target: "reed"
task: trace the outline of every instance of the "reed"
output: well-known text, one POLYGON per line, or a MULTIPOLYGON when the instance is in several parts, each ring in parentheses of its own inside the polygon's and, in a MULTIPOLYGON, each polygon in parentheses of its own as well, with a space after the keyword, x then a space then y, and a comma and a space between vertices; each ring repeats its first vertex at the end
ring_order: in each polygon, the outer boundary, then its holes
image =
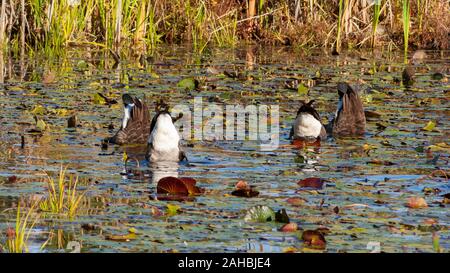
POLYGON ((3 50, 5 43, 6 45, 6 39, 5 41, 6 36, 5 29, 7 19, 6 10, 6 1, 2 1, 1 3, 0 14, 0 49, 3 50))
POLYGON ((38 214, 34 216, 32 215, 35 213, 36 203, 34 203, 29 209, 26 213, 22 212, 19 204, 18 203, 16 218, 15 227, 7 230, 7 235, 6 244, 1 247, 7 251, 5 252, 14 253, 21 253, 28 252, 28 240, 31 233, 39 217, 38 214))
POLYGON ((217 45, 221 47, 230 46, 234 46, 237 42, 238 39, 237 34, 237 13, 238 12, 234 11, 226 16, 225 16, 218 20, 213 20, 218 23, 213 25, 215 30, 211 33, 214 37, 214 41, 217 45))
POLYGON ((403 0, 402 17, 403 26, 404 42, 404 52, 405 56, 407 55, 409 42, 409 38, 410 18, 410 0, 403 0))
POLYGON ((120 46, 121 39, 122 19, 122 10, 123 6, 122 4, 122 0, 118 0, 116 1, 115 10, 115 19, 114 38, 114 46, 116 49, 117 50, 120 46))
POLYGON ((85 194, 85 192, 80 193, 77 188, 79 180, 78 176, 68 175, 66 174, 67 166, 65 169, 61 166, 59 174, 57 181, 52 177, 47 174, 47 191, 48 195, 46 199, 40 202, 40 208, 42 211, 65 215, 71 218, 75 216, 78 209, 79 208, 85 194))
POLYGON ((419 32, 422 32, 423 20, 423 15, 426 4, 426 1, 422 0, 417 0, 417 4, 416 2, 417 8, 417 12, 418 24, 419 32))
POLYGON ((332 44, 339 52, 343 44, 376 47, 388 45, 410 45, 440 48, 448 48, 448 27, 450 20, 444 11, 450 9, 448 0, 422 0, 410 1, 376 0, 372 2, 355 0, 261 0, 233 1, 219 0, 213 1, 197 0, 14 0, 3 0, 0 9, 0 43, 3 49, 7 49, 25 54, 34 51, 43 51, 49 54, 61 54, 64 49, 73 45, 81 45, 117 50, 124 46, 140 50, 153 50, 163 42, 190 43, 200 52, 209 45, 227 46, 236 44, 240 40, 256 39, 257 43, 272 43, 282 42, 287 38, 295 45, 317 47, 332 44), (377 30, 381 23, 392 35, 388 37, 377 37, 377 30), (417 25, 419 35, 409 36, 409 27, 411 21, 417 25), (398 35, 398 25, 395 18, 402 18, 404 36, 398 35), (257 35, 248 35, 248 31, 257 31, 257 35), (428 33, 444 33, 441 35, 432 35, 428 33))
POLYGON ((335 44, 335 48, 337 52, 339 52, 341 48, 341 38, 342 26, 342 22, 344 10, 344 0, 339 0, 339 10, 337 26, 337 35, 335 44))
POLYGON ((152 8, 149 7, 147 16, 148 20, 147 41, 147 43, 152 50, 154 50, 158 44, 162 42, 161 37, 162 39, 162 35, 158 32, 158 27, 161 20, 157 20, 155 14, 156 4, 151 7, 152 8))
POLYGON ((146 23, 145 21, 147 13, 147 8, 148 2, 147 0, 143 0, 139 3, 139 7, 136 19, 136 24, 134 36, 134 43, 139 45, 142 43, 146 33, 146 23))
POLYGON ((378 28, 380 14, 381 12, 381 4, 382 0, 375 0, 374 5, 374 12, 372 20, 372 48, 374 48, 376 43, 377 28, 378 28))

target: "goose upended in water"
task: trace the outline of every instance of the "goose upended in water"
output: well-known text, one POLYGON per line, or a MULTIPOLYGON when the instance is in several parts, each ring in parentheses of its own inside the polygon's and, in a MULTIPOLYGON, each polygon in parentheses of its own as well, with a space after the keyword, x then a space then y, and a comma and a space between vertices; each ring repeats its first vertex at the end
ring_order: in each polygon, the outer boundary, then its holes
POLYGON ((335 136, 360 136, 364 135, 365 131, 365 126, 366 122, 363 104, 356 90, 355 90, 347 83, 339 83, 337 87, 339 96, 339 101, 337 110, 334 117, 330 123, 328 128, 331 134, 335 136))
POLYGON ((297 113, 297 115, 294 124, 291 129, 290 138, 293 138, 295 140, 299 139, 304 140, 308 140, 325 139, 327 136, 326 130, 322 124, 318 113, 312 105, 315 102, 312 100, 307 103, 303 102, 297 113))
POLYGON ((107 139, 109 143, 120 144, 118 145, 129 144, 142 144, 146 143, 149 137, 150 133, 150 114, 147 106, 144 101, 139 100, 141 99, 134 98, 127 94, 123 94, 122 98, 124 105, 124 117, 122 121, 121 127, 113 137, 107 139))
POLYGON ((146 159, 152 162, 173 161, 177 162, 186 159, 185 153, 181 150, 180 143, 180 137, 174 123, 183 116, 181 114, 176 118, 172 118, 167 105, 163 104, 157 105, 156 115, 153 117, 150 128, 150 135, 148 139, 148 144, 147 148, 146 159))

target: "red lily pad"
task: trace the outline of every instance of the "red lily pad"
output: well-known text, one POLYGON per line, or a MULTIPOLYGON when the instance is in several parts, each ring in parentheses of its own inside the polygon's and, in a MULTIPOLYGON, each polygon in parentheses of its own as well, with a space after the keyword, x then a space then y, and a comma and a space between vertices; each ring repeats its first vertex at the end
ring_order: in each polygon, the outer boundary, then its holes
POLYGON ((298 230, 298 226, 297 223, 288 223, 284 225, 280 228, 280 231, 285 232, 294 232, 298 230))
POLYGON ((410 198, 409 198, 406 205, 410 208, 415 209, 421 208, 425 208, 429 206, 428 205, 425 199, 421 197, 412 197, 410 198))
POLYGON ((8 183, 13 183, 17 182, 18 178, 17 180, 17 176, 13 175, 13 176, 8 177, 8 183))
POLYGON ((235 190, 231 193, 233 196, 244 197, 254 197, 259 195, 259 192, 253 189, 254 188, 253 186, 249 186, 246 181, 240 181, 235 185, 236 190, 235 190))
POLYGON ((237 190, 241 189, 245 189, 249 188, 249 187, 248 183, 242 180, 240 182, 239 180, 235 187, 237 190))
POLYGON ((300 206, 305 204, 306 202, 306 200, 302 198, 298 197, 291 197, 293 198, 289 198, 285 201, 288 203, 294 206, 300 206))
POLYGON ((300 187, 305 188, 322 189, 324 184, 325 180, 318 178, 312 177, 314 178, 308 178, 301 180, 298 182, 297 183, 300 187))
POLYGON ((186 177, 182 177, 180 178, 179 178, 184 184, 188 190, 188 193, 191 194, 200 194, 204 192, 204 189, 200 188, 201 187, 196 186, 196 180, 192 178, 186 177))
POLYGON ((164 177, 158 181, 157 188, 157 193, 160 194, 164 194, 183 195, 188 195, 189 191, 187 187, 183 181, 175 177, 164 177))
POLYGON ((155 200, 163 201, 167 201, 186 202, 191 202, 195 201, 195 198, 191 197, 193 196, 185 195, 172 195, 160 194, 156 196, 155 200))
POLYGON ((8 239, 14 239, 16 235, 15 229, 14 229, 10 227, 9 226, 6 230, 6 234, 8 239))

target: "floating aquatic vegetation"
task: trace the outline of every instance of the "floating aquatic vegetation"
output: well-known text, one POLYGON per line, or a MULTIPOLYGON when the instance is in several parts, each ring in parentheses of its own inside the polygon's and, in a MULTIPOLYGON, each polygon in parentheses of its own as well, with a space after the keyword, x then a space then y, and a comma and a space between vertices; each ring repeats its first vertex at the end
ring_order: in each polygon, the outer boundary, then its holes
POLYGON ((275 213, 270 207, 266 206, 256 206, 247 210, 244 220, 247 222, 267 222, 274 221, 275 219, 275 213))
POLYGON ((249 183, 246 182, 241 180, 236 184, 235 189, 231 194, 235 196, 242 197, 254 197, 259 195, 259 192, 255 190, 254 189, 254 185, 253 187, 247 184, 249 183))
POLYGON ((52 177, 47 174, 46 180, 47 184, 47 197, 39 203, 39 206, 42 211, 47 212, 66 215, 70 218, 74 217, 77 214, 86 192, 80 192, 78 188, 79 180, 78 176, 70 175, 66 175, 67 167, 63 168, 61 165, 57 179, 52 177))
POLYGON ((16 219, 14 228, 8 227, 6 230, 6 242, 4 245, 0 244, 0 250, 2 249, 7 252, 12 253, 23 253, 29 251, 28 247, 28 243, 29 237, 36 223, 39 218, 39 214, 35 214, 36 203, 34 203, 28 210, 25 214, 21 211, 20 204, 18 204, 17 209, 16 219))
POLYGON ((324 234, 319 230, 305 230, 302 234, 301 238, 306 246, 309 247, 316 249, 325 249, 326 247, 326 242, 324 234))
POLYGON ((296 183, 302 188, 303 188, 322 189, 325 182, 326 181, 320 178, 310 177, 312 178, 306 178, 296 183))

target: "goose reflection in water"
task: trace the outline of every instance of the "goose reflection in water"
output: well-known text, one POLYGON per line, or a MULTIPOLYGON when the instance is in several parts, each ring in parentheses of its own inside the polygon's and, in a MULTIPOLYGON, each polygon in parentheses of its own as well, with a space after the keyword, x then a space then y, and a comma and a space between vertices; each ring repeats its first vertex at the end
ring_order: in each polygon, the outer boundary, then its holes
POLYGON ((149 163, 150 170, 151 174, 151 181, 153 184, 157 184, 160 179, 171 176, 172 177, 177 177, 179 176, 178 172, 179 164, 178 162, 170 161, 165 161, 163 162, 155 162, 149 163))
POLYGON ((156 185, 161 178, 168 177, 177 177, 178 179, 179 174, 178 172, 179 166, 178 162, 158 162, 148 163, 148 167, 141 168, 141 164, 142 165, 146 166, 136 158, 128 158, 125 163, 124 170, 120 173, 124 179, 128 179, 146 181, 150 182, 156 185))

